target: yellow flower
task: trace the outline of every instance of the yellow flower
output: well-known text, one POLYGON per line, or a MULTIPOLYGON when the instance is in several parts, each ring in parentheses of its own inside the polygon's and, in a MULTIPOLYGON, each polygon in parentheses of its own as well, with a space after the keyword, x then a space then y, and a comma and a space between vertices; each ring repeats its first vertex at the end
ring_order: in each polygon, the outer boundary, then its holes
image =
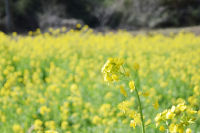
POLYGON ((173 112, 169 110, 166 115, 166 119, 173 119, 175 117, 175 113, 173 113, 173 112))
POLYGON ((145 123, 145 125, 149 125, 151 123, 151 119, 148 119, 145 123))
POLYGON ((34 124, 34 128, 37 130, 41 130, 42 128, 42 124, 44 123, 40 120, 39 119, 35 120, 34 124))
POLYGON ((179 126, 178 131, 178 133, 184 133, 184 128, 181 126, 179 126))
POLYGON ((109 127, 108 129, 107 127, 104 132, 105 133, 109 133, 110 131, 109 127))
POLYGON ((188 102, 192 105, 198 105, 199 104, 198 100, 194 94, 192 97, 191 95, 188 99, 188 102))
POLYGON ((189 128, 187 128, 186 131, 186 133, 192 133, 192 130, 189 128))
POLYGON ((104 77, 104 81, 107 82, 112 82, 113 80, 111 76, 108 75, 110 74, 105 74, 104 77))
POLYGON ((157 122, 161 120, 162 118, 162 114, 160 113, 156 115, 155 120, 157 122))
POLYGON ((135 63, 134 62, 133 67, 135 70, 139 70, 140 67, 138 63, 135 63))
POLYGON ((45 133, 59 133, 57 131, 53 130, 49 130, 45 131, 45 133))
POLYGON ((159 104, 157 99, 153 105, 156 110, 159 108, 159 104))
POLYGON ((1 116, 1 120, 3 123, 6 122, 6 117, 7 116, 3 115, 1 116))
POLYGON ((92 120, 93 124, 99 125, 101 122, 101 118, 100 117, 96 115, 97 116, 94 116, 92 120))
POLYGON ((126 97, 127 97, 127 93, 125 89, 124 90, 124 86, 121 85, 120 88, 120 93, 124 95, 126 97))
POLYGON ((64 121, 61 123, 61 128, 64 130, 66 130, 68 125, 68 122, 64 121))
POLYGON ((16 112, 18 113, 16 114, 21 114, 22 110, 21 108, 17 108, 16 112))
POLYGON ((113 94, 112 92, 110 92, 106 93, 107 94, 103 97, 106 99, 108 99, 112 98, 113 94))
POLYGON ((185 103, 180 103, 182 104, 178 104, 176 108, 177 109, 181 111, 182 113, 185 109, 186 111, 187 105, 186 107, 185 103))
POLYGON ((120 68, 123 64, 125 62, 121 59, 117 58, 109 58, 102 68, 101 71, 104 75, 104 81, 108 82, 110 81, 112 81, 110 82, 119 80, 118 76, 116 75, 120 72, 120 68))
POLYGON ((81 24, 78 24, 77 23, 76 28, 81 28, 81 24))
POLYGON ((178 131, 178 125, 176 124, 172 124, 174 123, 170 124, 169 129, 170 132, 173 133, 177 133, 178 131))
POLYGON ((193 92, 194 90, 194 94, 198 96, 199 94, 200 96, 200 88, 197 86, 195 86, 193 92))
POLYGON ((115 74, 113 74, 112 77, 113 81, 118 81, 119 79, 117 75, 115 74))
POLYGON ((118 103, 118 108, 124 113, 128 112, 130 110, 130 106, 133 104, 129 101, 125 101, 121 102, 119 105, 118 103))
POLYGON ((130 76, 130 72, 125 72, 125 76, 128 77, 130 76))
POLYGON ((43 115, 50 112, 50 110, 47 106, 43 106, 41 107, 40 108, 40 113, 43 115))
POLYGON ((130 90, 132 93, 135 89, 135 84, 133 80, 132 79, 129 83, 130 90))
POLYGON ((23 130, 21 126, 17 124, 15 124, 14 123, 13 128, 14 133, 23 133, 23 130))
POLYGON ((52 130, 55 130, 56 128, 56 123, 52 120, 50 121, 46 121, 45 124, 46 127, 52 130))
POLYGON ((192 109, 193 108, 188 108, 187 111, 188 114, 196 114, 198 112, 192 109))
POLYGON ((162 126, 160 126, 159 130, 162 132, 166 131, 165 130, 165 128, 162 124, 162 126))
POLYGON ((133 120, 131 120, 130 123, 130 127, 131 127, 135 128, 136 126, 136 122, 133 120))

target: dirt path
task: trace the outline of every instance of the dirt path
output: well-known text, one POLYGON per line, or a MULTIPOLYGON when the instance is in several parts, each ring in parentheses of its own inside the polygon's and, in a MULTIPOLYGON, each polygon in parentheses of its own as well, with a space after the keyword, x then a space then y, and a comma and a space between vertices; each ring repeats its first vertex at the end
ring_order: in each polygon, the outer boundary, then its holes
POLYGON ((176 28, 157 29, 145 29, 137 31, 132 31, 130 32, 136 35, 137 34, 149 34, 160 33, 166 35, 170 35, 168 34, 172 33, 176 34, 182 31, 185 32, 191 32, 197 35, 200 35, 200 26, 194 26, 190 27, 176 28))

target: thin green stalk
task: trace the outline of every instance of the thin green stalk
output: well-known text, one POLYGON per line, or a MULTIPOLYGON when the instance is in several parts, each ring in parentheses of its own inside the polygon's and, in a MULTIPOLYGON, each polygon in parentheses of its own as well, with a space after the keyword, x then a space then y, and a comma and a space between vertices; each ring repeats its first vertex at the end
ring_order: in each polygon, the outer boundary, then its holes
MULTIPOLYGON (((143 110, 141 102, 137 88, 138 87, 135 88, 138 100, 139 104, 140 112, 142 124, 142 132, 145 133, 145 125, 143 117, 143 113, 142 110, 143 110)), ((140 87, 140 78, 139 77, 137 69, 136 71, 136 75, 138 79, 138 85, 137 83, 139 89, 140 87)))
MULTIPOLYGON (((145 133, 145 126, 143 116, 143 114, 142 109, 143 111, 141 102, 138 92, 137 87, 135 87, 135 90, 137 98, 139 105, 139 109, 141 117, 142 127, 142 133, 145 133)), ((123 65, 122 67, 123 69, 126 74, 126 71, 123 65)), ((130 82, 131 80, 129 76, 130 82)), ((137 86, 141 86, 140 85, 138 82, 139 85, 137 86)), ((138 77, 138 75, 136 76, 138 77)), ((140 79, 138 79, 138 80, 139 80, 140 79)))
POLYGON ((139 105, 140 115, 141 115, 142 127, 142 133, 145 133, 145 128, 143 116, 142 107, 140 98, 138 92, 137 88, 135 88, 136 93, 139 105))

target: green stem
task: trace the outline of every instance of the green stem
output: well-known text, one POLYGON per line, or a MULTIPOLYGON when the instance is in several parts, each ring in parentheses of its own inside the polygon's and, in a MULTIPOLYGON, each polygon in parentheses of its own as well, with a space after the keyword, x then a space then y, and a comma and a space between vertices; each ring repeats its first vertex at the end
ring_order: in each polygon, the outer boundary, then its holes
MULTIPOLYGON (((142 127, 142 133, 145 133, 145 125, 143 117, 143 113, 142 110, 143 110, 141 102, 140 97, 138 93, 137 86, 135 89, 138 101, 139 105, 140 115, 141 115, 142 127)), ((136 75, 138 80, 138 85, 137 83, 139 89, 140 87, 140 80, 137 69, 136 71, 136 75)))
MULTIPOLYGON (((142 106, 140 98, 138 92, 137 87, 135 87, 135 90, 137 98, 139 105, 139 109, 141 118, 142 126, 142 133, 145 133, 145 126, 143 117, 142 106)), ((122 66, 122 67, 125 73, 126 73, 126 71, 123 65, 122 66)), ((137 70, 136 74, 138 74, 136 76, 138 77, 138 81, 139 79, 138 72, 137 70)), ((140 82, 139 80, 138 82, 138 87, 140 87, 140 82)), ((130 77, 129 78, 131 81, 130 77)))
POLYGON ((142 125, 142 133, 145 133, 145 128, 143 116, 142 107, 140 98, 138 92, 137 88, 135 88, 136 94, 138 101, 139 105, 139 109, 141 117, 142 125))

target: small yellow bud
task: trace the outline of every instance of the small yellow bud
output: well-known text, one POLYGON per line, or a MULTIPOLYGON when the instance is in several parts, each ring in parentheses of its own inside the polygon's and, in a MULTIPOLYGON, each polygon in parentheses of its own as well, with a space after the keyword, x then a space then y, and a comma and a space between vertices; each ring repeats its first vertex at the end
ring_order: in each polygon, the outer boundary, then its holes
POLYGON ((132 93, 135 89, 135 84, 133 80, 132 79, 129 83, 130 90, 132 93))
POLYGON ((120 86, 120 93, 122 94, 126 97, 127 97, 127 93, 123 86, 120 86))

